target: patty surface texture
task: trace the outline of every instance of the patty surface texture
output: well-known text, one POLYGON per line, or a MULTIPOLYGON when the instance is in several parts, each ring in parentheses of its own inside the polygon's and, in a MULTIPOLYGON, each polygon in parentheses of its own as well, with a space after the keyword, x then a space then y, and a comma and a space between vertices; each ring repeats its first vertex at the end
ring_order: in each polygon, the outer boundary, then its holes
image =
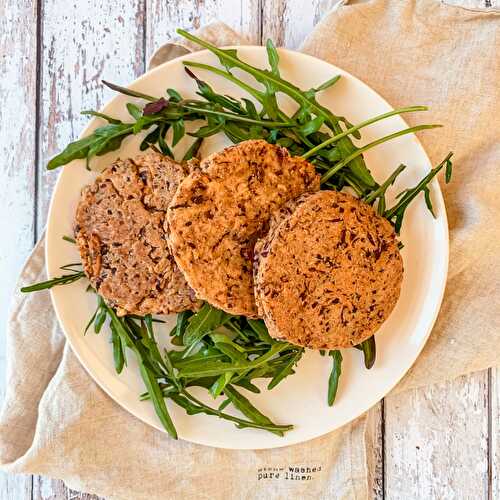
POLYGON ((168 210, 169 244, 177 263, 198 297, 229 313, 257 317, 257 310, 254 296, 252 267, 254 244, 267 230, 270 214, 290 200, 306 192, 319 190, 319 178, 312 164, 298 157, 291 157, 286 149, 260 140, 250 140, 225 149, 201 161, 201 169, 192 173, 182 182, 168 210))
POLYGON ((75 218, 75 234, 85 272, 95 290, 112 306, 117 308, 118 314, 167 314, 198 308, 198 302, 172 257, 167 244, 167 236, 164 226, 166 211, 181 181, 189 172, 189 167, 178 163, 156 152, 151 152, 132 159, 118 160, 104 170, 94 182, 83 189, 75 218))
POLYGON ((335 349, 357 345, 374 334, 391 313, 399 297, 403 273, 403 264, 393 227, 370 206, 348 194, 331 191, 322 191, 303 196, 274 214, 269 233, 258 242, 255 248, 254 265, 255 292, 260 311, 272 336, 299 345, 315 349, 335 349))

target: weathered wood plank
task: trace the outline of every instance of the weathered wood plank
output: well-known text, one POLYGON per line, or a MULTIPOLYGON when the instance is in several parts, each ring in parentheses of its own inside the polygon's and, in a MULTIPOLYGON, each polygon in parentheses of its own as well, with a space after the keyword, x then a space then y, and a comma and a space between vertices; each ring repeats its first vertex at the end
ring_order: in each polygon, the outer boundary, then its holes
MULTIPOLYGON (((121 83, 127 83, 141 74, 144 69, 143 47, 144 39, 144 6, 142 0, 121 0, 113 2, 102 2, 98 0, 88 0, 84 6, 76 0, 69 2, 65 0, 45 0, 43 5, 42 64, 40 147, 38 218, 38 234, 45 224, 49 201, 58 172, 46 172, 45 167, 47 161, 70 141, 77 137, 88 119, 79 115, 80 110, 100 107, 113 93, 102 87, 100 79, 104 78, 121 83)), ((97 498, 68 490, 62 482, 35 476, 33 498, 40 500, 66 498, 88 500, 97 498)))
POLYGON ((147 0, 146 37, 146 59, 150 58, 156 49, 176 36, 175 32, 176 28, 195 29, 216 20, 224 22, 248 39, 250 43, 260 43, 260 4, 258 0, 249 0, 242 2, 234 2, 234 0, 174 0, 166 2, 162 0, 147 0))
POLYGON ((500 0, 445 0, 445 3, 459 7, 475 10, 478 9, 500 9, 500 0))
POLYGON ((488 373, 484 371, 446 383, 387 397, 385 401, 385 493, 387 499, 412 498, 487 498, 488 490, 487 458, 488 436, 488 373))
POLYGON ((57 480, 44 477, 36 476, 33 482, 33 495, 32 500, 105 500, 97 496, 79 492, 68 489, 62 481, 57 480))
POLYGON ((4 500, 32 500, 32 475, 17 475, 2 473, 0 476, 0 497, 4 500))
POLYGON ((294 49, 298 48, 307 35, 311 32, 313 28, 338 0, 315 0, 305 3, 301 0, 263 0, 262 31, 262 37, 264 41, 268 38, 272 39, 276 45, 294 49))
MULTIPOLYGON (((0 255, 0 275, 2 279, 0 290, 0 338, 5 339, 5 329, 10 299, 19 271, 33 244, 34 239, 35 175, 36 143, 36 98, 37 80, 36 76, 37 40, 36 6, 31 0, 4 0, 0 5, 0 126, 2 136, 0 151, 2 161, 0 165, 0 177, 2 185, 2 195, 0 199, 0 230, 3 243, 0 255)), ((23 500, 31 498, 31 476, 0 474, 0 496, 9 500, 23 500)), ((3 399, 5 368, 5 340, 0 343, 0 399, 3 399)))
POLYGON ((490 499, 500 499, 500 368, 492 368, 490 371, 490 439, 489 447, 490 471, 491 478, 490 499))
POLYGON ((79 114, 81 110, 99 107, 114 94, 102 86, 100 79, 104 78, 121 83, 128 83, 143 72, 143 0, 117 0, 113 2, 103 2, 99 0, 89 0, 83 3, 76 0, 45 0, 43 7, 43 34, 41 108, 38 220, 38 233, 46 223, 46 217, 51 194, 58 172, 46 172, 45 166, 50 157, 61 150, 70 141, 77 137, 89 119, 79 114))
POLYGON ((366 438, 368 469, 371 474, 369 478, 369 487, 372 492, 373 500, 382 500, 384 497, 384 480, 383 476, 384 470, 384 402, 381 401, 369 411, 368 426, 366 438))
MULTIPOLYGON (((2 182, 2 194, 0 198, 0 230, 3 243, 0 255, 0 275, 2 279, 0 290, 0 338, 4 339, 5 325, 11 296, 19 271, 33 244, 35 184, 36 91, 37 83, 35 62, 37 57, 36 22, 36 6, 29 0, 4 0, 0 5, 0 127, 2 135, 0 150, 2 160, 0 164, 0 178, 2 182)), ((4 342, 1 342, 0 355, 0 368, 2 380, 4 375, 4 342)))

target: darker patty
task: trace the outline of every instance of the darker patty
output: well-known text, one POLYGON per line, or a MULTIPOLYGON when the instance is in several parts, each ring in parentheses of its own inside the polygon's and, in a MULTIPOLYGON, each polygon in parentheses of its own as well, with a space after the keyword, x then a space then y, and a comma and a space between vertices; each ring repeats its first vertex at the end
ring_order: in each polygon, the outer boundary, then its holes
POLYGON ((179 184, 188 172, 188 168, 157 153, 152 152, 132 159, 118 160, 105 170, 94 182, 83 190, 75 218, 75 233, 85 271, 92 285, 101 296, 121 314, 132 313, 142 315, 153 314, 167 314, 195 308, 197 303, 192 292, 178 268, 169 250, 164 226, 166 210, 179 184))

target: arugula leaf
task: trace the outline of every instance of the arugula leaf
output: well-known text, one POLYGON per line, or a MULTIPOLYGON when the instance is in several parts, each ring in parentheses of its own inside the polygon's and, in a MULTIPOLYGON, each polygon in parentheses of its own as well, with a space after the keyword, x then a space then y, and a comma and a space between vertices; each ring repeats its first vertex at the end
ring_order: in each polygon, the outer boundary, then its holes
POLYGON ((288 376, 294 373, 293 368, 298 362, 301 358, 304 352, 304 349, 298 349, 294 356, 290 358, 286 364, 276 373, 270 382, 267 387, 268 390, 271 390, 279 384, 283 380, 288 376))
POLYGON ((209 391, 213 398, 216 399, 226 388, 226 387, 230 382, 233 376, 233 372, 227 372, 222 374, 221 374, 210 388, 209 391))
POLYGON ((184 135, 185 133, 185 128, 183 119, 182 118, 178 120, 173 122, 172 127, 173 125, 173 135, 172 148, 173 146, 174 148, 184 135))
POLYGON ((174 102, 178 102, 182 101, 182 97, 181 96, 175 89, 169 88, 167 90, 167 94, 169 95, 170 101, 174 102))
POLYGON ((149 103, 145 106, 144 106, 142 114, 144 116, 155 115, 159 113, 168 107, 168 101, 162 97, 161 98, 155 101, 149 103))
POLYGON ((110 123, 117 124, 122 123, 121 121, 103 113, 92 110, 85 110, 80 112, 81 115, 85 115, 103 118, 104 119, 110 123))
POLYGON ((271 73, 276 76, 280 78, 279 63, 279 55, 273 42, 271 39, 268 39, 266 43, 266 48, 268 59, 271 69, 271 73))
POLYGON ((316 93, 327 89, 331 87, 337 83, 340 79, 342 75, 335 75, 335 76, 325 82, 312 90, 316 93))
POLYGON ((72 283, 86 276, 83 271, 81 272, 75 272, 68 274, 55 278, 42 282, 20 288, 21 293, 28 293, 53 288, 51 287, 72 283))
POLYGON ((110 326, 112 337, 113 355, 116 374, 120 374, 122 372, 125 362, 125 358, 121 339, 118 334, 114 323, 111 323, 110 326))
POLYGON ((98 311, 95 317, 94 324, 94 330, 95 334, 99 334, 107 318, 108 310, 103 298, 100 296, 98 296, 98 311))
POLYGON ((300 132, 305 136, 307 136, 316 132, 320 129, 324 122, 324 117, 318 116, 303 125, 299 128, 300 132))
POLYGON ((202 339, 206 335, 210 333, 220 326, 229 319, 229 315, 223 311, 215 308, 206 302, 200 310, 190 318, 184 334, 184 345, 189 346, 202 339))
POLYGON ((133 103, 127 103, 126 107, 129 113, 133 118, 137 120, 141 118, 142 116, 142 111, 140 107, 133 103))
POLYGON ((158 143, 160 150, 164 155, 174 159, 174 156, 171 150, 167 144, 165 138, 167 132, 169 127, 169 125, 167 122, 163 122, 158 128, 159 131, 158 136, 158 143))
POLYGON ((246 114, 251 118, 257 120, 259 119, 259 115, 253 102, 250 100, 246 98, 242 98, 243 103, 244 101, 245 110, 246 114))
POLYGON ((224 126, 224 122, 219 122, 210 125, 206 125, 201 127, 196 131, 187 133, 189 135, 198 138, 205 138, 217 134, 224 126))
MULTIPOLYGON (((326 181, 342 168, 350 163, 354 159, 362 155, 363 153, 372 148, 383 143, 398 137, 416 132, 421 130, 430 129, 441 127, 441 125, 435 124, 431 124, 427 125, 420 125, 401 130, 376 140, 358 149, 331 168, 321 177, 321 183, 326 181)), ((370 186, 377 186, 373 182, 370 186)), ((340 141, 336 144, 340 147, 340 141)))
POLYGON ((243 378, 239 380, 233 380, 231 385, 235 385, 243 388, 249 391, 250 392, 255 393, 257 394, 261 392, 259 388, 252 383, 251 382, 251 381, 245 378, 243 378))
POLYGON ((376 356, 376 347, 375 338, 373 334, 372 336, 367 339, 360 344, 362 352, 363 350, 365 367, 368 369, 372 368, 375 362, 376 356))
POLYGON ((125 87, 123 87, 118 85, 104 80, 101 81, 106 86, 115 91, 128 96, 139 98, 150 101, 155 101, 158 99, 154 97, 125 87))
POLYGON ((203 140, 203 138, 197 138, 188 149, 182 159, 182 161, 186 161, 190 160, 198 155, 198 152, 202 144, 203 140))
MULTIPOLYGON (((227 385, 224 390, 224 394, 228 397, 235 408, 239 410, 242 414, 253 422, 262 425, 274 425, 272 421, 258 410, 254 405, 231 385, 227 385)), ((283 431, 273 431, 276 435, 283 436, 283 431)))
POLYGON ((175 331, 175 335, 181 337, 183 336, 187 326, 189 318, 193 315, 193 311, 183 311, 177 315, 175 331))
MULTIPOLYGON (((275 99, 274 92, 280 91, 286 94, 297 102, 301 108, 303 107, 309 109, 318 116, 322 116, 325 120, 325 124, 330 127, 333 132, 337 134, 342 132, 340 127, 338 118, 329 110, 318 103, 315 97, 303 91, 293 84, 282 79, 270 71, 260 69, 252 66, 240 60, 237 55, 236 50, 227 51, 219 48, 191 34, 184 30, 178 29, 177 33, 191 41, 196 43, 207 49, 216 55, 224 66, 229 70, 233 67, 237 67, 249 73, 266 88, 267 100, 266 104, 271 108, 275 99)), ((375 182, 369 171, 364 163, 363 159, 357 154, 351 158, 347 163, 354 173, 370 186, 374 186, 375 182)), ((343 137, 338 142, 338 146, 344 158, 350 156, 357 150, 348 137, 343 137)), ((269 115, 274 120, 274 116, 269 115)))
POLYGON ((339 379, 341 374, 341 367, 343 359, 340 350, 334 350, 329 352, 329 354, 332 358, 332 368, 328 384, 328 405, 332 406, 335 400, 338 388, 339 379))
POLYGON ((71 162, 76 159, 82 159, 87 157, 89 150, 96 141, 95 135, 91 135, 69 144, 62 152, 55 156, 48 162, 47 169, 52 170, 71 162))
POLYGON ((166 406, 163 394, 156 377, 156 373, 153 373, 146 362, 147 356, 132 339, 125 322, 119 319, 113 309, 108 308, 108 312, 111 318, 111 322, 114 326, 116 332, 126 346, 133 350, 136 355, 140 370, 141 376, 154 406, 156 413, 162 424, 169 434, 175 439, 177 439, 177 433, 166 406))
POLYGON ((158 141, 160 136, 160 132, 161 130, 160 126, 156 126, 152 131, 148 133, 144 139, 142 141, 140 145, 140 151, 143 151, 147 149, 152 145, 156 144, 158 141))
MULTIPOLYGON (((399 200, 396 205, 384 212, 384 217, 394 224, 396 233, 399 234, 405 212, 412 200, 421 192, 426 190, 428 185, 432 180, 440 171, 444 167, 451 172, 451 158, 454 154, 450 151, 443 161, 431 170, 415 187, 405 190, 398 195, 399 200)), ((430 202, 430 195, 427 195, 427 202, 430 202)), ((432 208, 432 204, 430 204, 430 208, 432 208)))
POLYGON ((247 322, 251 329, 257 334, 259 339, 263 342, 270 344, 274 344, 276 341, 270 337, 270 336, 263 320, 247 319, 247 322))
POLYGON ((179 378, 188 378, 213 376, 232 371, 237 372, 250 370, 266 364, 276 355, 285 349, 289 348, 289 344, 285 343, 275 343, 266 353, 251 361, 241 362, 208 362, 198 365, 194 363, 181 369, 178 374, 179 378))

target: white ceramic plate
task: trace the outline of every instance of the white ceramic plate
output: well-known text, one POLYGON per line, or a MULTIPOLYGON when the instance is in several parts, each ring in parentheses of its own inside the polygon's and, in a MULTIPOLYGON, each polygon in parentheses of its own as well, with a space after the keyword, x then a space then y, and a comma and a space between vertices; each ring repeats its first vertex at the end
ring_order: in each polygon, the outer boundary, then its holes
MULTIPOLYGON (((344 350, 341 382, 335 404, 332 408, 326 404, 327 384, 332 359, 309 351, 301 361, 295 375, 288 378, 271 392, 264 390, 258 395, 243 392, 276 423, 295 425, 294 429, 281 438, 267 432, 250 429, 238 430, 229 422, 203 415, 187 416, 182 409, 169 402, 168 406, 181 439, 216 447, 239 449, 264 449, 299 443, 328 433, 362 414, 389 392, 413 364, 425 344, 439 310, 446 280, 448 257, 448 234, 445 208, 438 184, 433 182, 431 192, 437 217, 433 220, 420 197, 407 211, 401 235, 405 272, 400 299, 394 311, 377 334, 377 358, 375 366, 369 371, 364 368, 362 354, 354 349, 344 350)), ((114 370, 108 332, 83 334, 84 327, 95 308, 95 296, 84 291, 88 283, 82 281, 52 290, 53 303, 61 325, 74 351, 91 376, 111 397, 135 416, 158 429, 162 429, 150 402, 139 402, 138 396, 144 389, 133 355, 128 355, 129 365, 118 377, 114 370)), ((365 84, 339 68, 304 54, 280 49, 280 67, 283 77, 306 89, 317 86, 338 73, 343 77, 334 87, 320 94, 319 101, 338 115, 345 115, 353 124, 392 109, 389 104, 365 84)), ((80 260, 77 249, 60 238, 72 234, 73 217, 81 188, 96 176, 86 170, 82 160, 62 168, 52 199, 47 230, 47 263, 49 276, 61 275, 59 266, 80 260)), ((371 150, 365 157, 376 179, 383 180, 402 162, 408 166, 389 193, 388 206, 392 204, 393 196, 404 188, 414 185, 432 167, 416 136, 402 137, 371 150)), ((217 64, 217 59, 205 50, 166 63, 135 81, 130 88, 161 97, 168 87, 177 88, 185 97, 195 97, 195 84, 183 71, 182 59, 217 64)), ((393 117, 364 128, 362 144, 408 126, 400 117, 393 117)), ((139 137, 126 139, 121 150, 92 161, 95 168, 103 167, 117 157, 134 156, 138 151, 139 137)), ((243 98, 243 91, 221 78, 197 69, 197 73, 219 92, 243 98)), ((267 66, 265 48, 245 46, 237 48, 242 59, 261 67, 267 66)), ((125 104, 133 99, 118 95, 104 107, 104 112, 124 120, 129 120, 125 104)), ((217 136, 207 141, 200 153, 204 156, 229 144, 226 138, 217 136)), ((81 136, 86 135, 104 122, 94 118, 81 136)), ((159 332, 160 342, 165 344, 168 330, 174 319, 169 317, 170 323, 159 332)), ((179 158, 192 140, 187 138, 177 148, 179 158)), ((284 98, 281 103, 285 110, 293 111, 293 104, 284 98)), ((254 84, 250 78, 241 73, 241 78, 254 84)))

